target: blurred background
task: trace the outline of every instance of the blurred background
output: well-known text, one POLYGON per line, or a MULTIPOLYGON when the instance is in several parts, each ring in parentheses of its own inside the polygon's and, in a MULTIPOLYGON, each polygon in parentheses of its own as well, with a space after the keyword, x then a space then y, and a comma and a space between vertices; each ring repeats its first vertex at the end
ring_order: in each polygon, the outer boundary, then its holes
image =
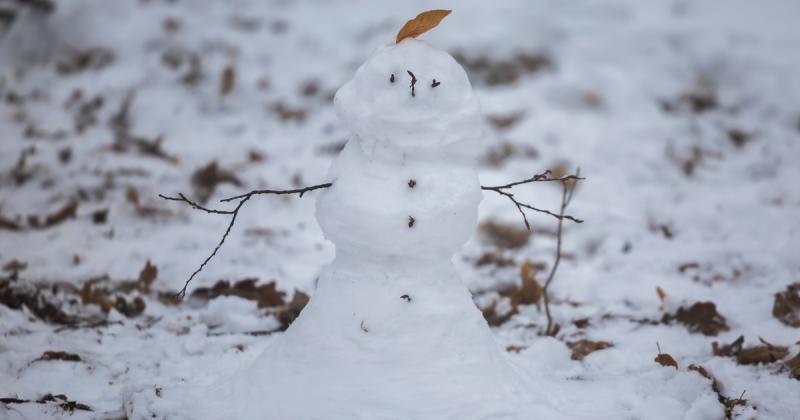
MULTIPOLYGON (((563 262, 550 289, 557 337, 541 338, 545 318, 538 299, 521 302, 512 298, 524 284, 523 265, 539 284, 553 263, 556 220, 532 213, 532 232, 527 232, 515 208, 501 197, 487 194, 481 206, 479 231, 453 261, 504 345, 525 369, 560 380, 579 375, 600 400, 612 376, 619 395, 605 395, 596 409, 637 414, 641 377, 660 347, 681 365, 704 363, 724 387, 725 398, 746 389, 749 403, 735 404, 728 415, 786 418, 800 411, 799 370, 786 360, 798 352, 800 317, 800 268, 800 31, 800 1, 663 0, 448 2, 130 0, 100 1, 0 0, 0 334, 0 396, 31 401, 0 405, 0 416, 48 416, 64 409, 61 400, 38 402, 46 393, 61 394, 109 417, 170 411, 136 398, 159 399, 152 390, 182 381, 207 362, 222 369, 244 363, 292 321, 313 291, 318 272, 335 254, 314 220, 314 196, 261 196, 247 203, 223 248, 190 286, 187 300, 177 306, 173 296, 218 242, 229 221, 157 197, 182 193, 213 208, 228 208, 217 200, 258 188, 287 188, 322 183, 329 164, 349 138, 333 112, 332 96, 376 47, 391 42, 404 21, 433 7, 454 9, 440 26, 419 38, 451 53, 465 69, 481 102, 486 136, 480 165, 482 185, 506 184, 549 169, 558 175, 580 170, 587 179, 579 184, 568 212, 586 223, 565 225, 563 262), (712 349, 711 342, 728 343, 741 336, 747 346, 764 346, 757 338, 787 350, 756 366, 712 349), (591 354, 595 364, 573 360, 577 341, 605 342, 611 347, 591 354), (711 314, 690 312, 700 302, 713 302, 711 314), (541 356, 564 353, 565 361, 541 356)), ((559 185, 525 185, 516 195, 537 207, 558 210, 559 185)))

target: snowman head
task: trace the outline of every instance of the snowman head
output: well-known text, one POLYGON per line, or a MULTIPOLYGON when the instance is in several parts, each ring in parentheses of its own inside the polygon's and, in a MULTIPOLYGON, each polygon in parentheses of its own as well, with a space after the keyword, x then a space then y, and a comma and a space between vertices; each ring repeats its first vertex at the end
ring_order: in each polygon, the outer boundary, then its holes
POLYGON ((477 149, 474 145, 482 136, 481 119, 478 103, 464 69, 447 53, 436 49, 424 42, 408 37, 399 43, 380 47, 357 71, 353 78, 337 91, 334 102, 339 119, 355 134, 355 138, 368 153, 400 153, 404 155, 436 156, 438 151, 452 150, 455 145, 460 151, 468 153, 477 149))

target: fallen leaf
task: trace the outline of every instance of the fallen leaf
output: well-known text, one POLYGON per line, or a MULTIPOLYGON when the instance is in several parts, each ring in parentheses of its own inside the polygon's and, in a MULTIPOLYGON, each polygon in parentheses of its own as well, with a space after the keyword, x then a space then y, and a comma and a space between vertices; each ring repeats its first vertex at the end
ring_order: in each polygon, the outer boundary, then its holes
POLYGON ((413 19, 406 22, 405 25, 401 28, 396 37, 396 43, 400 43, 404 38, 414 38, 436 27, 445 17, 451 13, 451 10, 444 10, 438 9, 436 10, 431 10, 420 13, 413 19))
POLYGON ((16 272, 21 271, 26 269, 28 265, 26 262, 20 261, 16 259, 12 259, 7 263, 3 266, 3 270, 9 272, 16 272))
POLYGON ((656 292, 660 302, 663 306, 663 304, 667 296, 665 292, 658 286, 656 286, 656 292))
POLYGON ((219 281, 211 288, 199 288, 194 291, 191 296, 197 298, 208 300, 221 296, 236 296, 241 298, 258 302, 258 308, 273 307, 277 307, 285 304, 284 299, 285 293, 276 289, 276 282, 272 281, 266 284, 256 286, 256 279, 244 279, 232 284, 228 281, 223 280, 219 281))
POLYGON ((800 283, 795 283, 787 286, 786 290, 775 294, 772 315, 781 322, 791 327, 800 328, 800 283))
POLYGON ((151 264, 150 260, 148 259, 145 265, 140 272, 138 279, 137 284, 141 291, 145 293, 148 293, 150 289, 150 285, 154 282, 158 274, 158 270, 156 266, 151 264))
POLYGON ((614 345, 605 341, 593 341, 585 339, 571 342, 567 342, 567 347, 572 350, 571 356, 572 360, 583 360, 584 357, 596 351, 606 349, 614 345))
POLYGON ((715 304, 711 302, 698 302, 688 308, 680 307, 674 316, 666 314, 663 321, 668 322, 674 319, 687 326, 690 332, 698 332, 708 336, 716 336, 722 331, 728 331, 729 328, 724 317, 717 312, 715 304))
POLYGON ((794 379, 800 380, 800 353, 799 353, 790 359, 785 362, 786 366, 789 370, 789 376, 794 379))
POLYGON ((276 317, 281 324, 281 329, 286 330, 299 315, 304 308, 308 303, 310 299, 308 295, 296 289, 292 300, 286 305, 278 309, 275 313, 276 317))
POLYGON ((58 210, 46 216, 43 224, 39 222, 38 216, 34 215, 30 215, 28 218, 29 225, 32 227, 41 229, 51 227, 59 224, 70 218, 75 217, 78 204, 77 200, 71 199, 62 207, 58 210))
POLYGON ((506 349, 507 352, 519 353, 527 348, 526 346, 509 345, 506 349))
POLYGON ((479 267, 483 266, 490 265, 498 267, 505 267, 514 265, 515 262, 513 258, 503 256, 503 255, 497 252, 490 252, 483 253, 478 259, 475 260, 475 266, 479 267))
POLYGON ((235 68, 232 66, 227 66, 221 74, 220 79, 220 88, 219 90, 220 96, 226 96, 231 93, 231 92, 235 86, 236 76, 235 68))
POLYGON ((761 339, 760 339, 763 344, 758 346, 743 349, 736 354, 736 359, 739 364, 750 364, 773 363, 784 358, 788 353, 788 348, 783 346, 775 346, 761 339))
POLYGON ((514 249, 519 248, 527 244, 531 233, 523 227, 519 227, 518 224, 505 224, 489 220, 481 223, 479 229, 484 238, 489 240, 493 244, 499 248, 514 249))
POLYGON ((234 173, 228 170, 219 167, 217 161, 213 161, 206 165, 196 170, 192 176, 191 181, 195 188, 197 196, 200 202, 205 203, 210 197, 216 189, 217 185, 223 183, 230 183, 241 187, 241 181, 236 177, 234 173))
POLYGON ((719 384, 715 377, 708 372, 703 366, 692 364, 691 363, 688 367, 689 370, 698 372, 702 376, 710 380, 711 382, 712 390, 717 394, 720 399, 724 398, 720 393, 720 389, 719 384))
POLYGON ((81 297, 83 305, 95 304, 99 305, 103 312, 107 312, 114 307, 114 302, 108 297, 104 291, 98 288, 94 288, 91 280, 84 283, 81 292, 81 297))
POLYGON ((729 344, 720 346, 718 344, 716 341, 712 342, 712 352, 715 356, 728 357, 734 356, 740 352, 742 348, 744 341, 744 336, 741 336, 729 344))
POLYGON ((486 117, 487 121, 495 128, 499 130, 503 130, 508 129, 512 127, 522 119, 525 115, 524 111, 518 111, 510 114, 500 115, 490 115, 486 117))
POLYGON ((71 353, 60 351, 45 351, 36 361, 49 361, 58 360, 63 361, 78 362, 82 360, 79 355, 71 353))
POLYGON ((533 263, 529 261, 525 261, 521 267, 520 272, 521 286, 518 291, 511 297, 512 301, 512 305, 526 304, 527 305, 536 304, 541 298, 543 294, 543 290, 535 277, 536 269, 533 263))
POLYGON ((663 366, 671 366, 675 368, 676 369, 678 369, 678 365, 675 359, 670 355, 666 353, 659 353, 654 360, 656 362, 663 366))

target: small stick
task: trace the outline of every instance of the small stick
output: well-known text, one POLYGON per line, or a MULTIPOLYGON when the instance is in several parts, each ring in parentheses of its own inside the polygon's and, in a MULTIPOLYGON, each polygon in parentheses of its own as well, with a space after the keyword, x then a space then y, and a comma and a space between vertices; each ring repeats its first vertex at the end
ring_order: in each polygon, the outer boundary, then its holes
POLYGON ((410 83, 411 91, 411 96, 414 97, 415 95, 415 85, 417 81, 417 80, 414 74, 409 70, 407 70, 407 72, 411 77, 412 78, 410 83))

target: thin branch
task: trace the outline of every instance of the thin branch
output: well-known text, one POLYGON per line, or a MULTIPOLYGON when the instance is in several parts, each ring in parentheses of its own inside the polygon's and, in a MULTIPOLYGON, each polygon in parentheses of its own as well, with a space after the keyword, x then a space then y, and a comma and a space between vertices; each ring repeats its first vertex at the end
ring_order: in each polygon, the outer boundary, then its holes
POLYGON ((280 195, 293 194, 298 194, 300 198, 307 192, 330 187, 333 183, 325 183, 303 188, 286 190, 254 190, 244 194, 220 200, 223 202, 239 201, 233 210, 223 210, 211 209, 201 205, 189 199, 184 194, 179 193, 177 197, 166 196, 161 194, 158 195, 163 199, 171 201, 178 201, 187 203, 193 208, 203 211, 210 214, 216 214, 231 215, 229 223, 221 239, 211 253, 191 275, 177 294, 177 299, 182 299, 185 297, 187 288, 196 275, 201 272, 204 268, 217 253, 224 243, 231 231, 234 225, 239 212, 243 205, 251 198, 255 195, 268 194, 280 195))
POLYGON ((325 183, 316 185, 297 189, 283 190, 272 190, 268 189, 258 190, 254 190, 247 193, 219 200, 222 202, 228 202, 239 199, 249 198, 254 195, 269 194, 279 195, 294 194, 299 194, 300 198, 307 192, 330 187, 334 184, 331 183, 325 183))
MULTIPOLYGON (((577 223, 583 223, 583 220, 564 214, 563 210, 558 214, 547 210, 538 208, 526 203, 521 202, 516 199, 513 193, 504 190, 511 189, 516 186, 537 182, 551 182, 556 181, 561 182, 563 187, 570 182, 574 182, 585 179, 580 177, 579 174, 566 176, 558 178, 553 178, 550 169, 543 173, 537 174, 524 180, 496 186, 481 186, 481 190, 491 191, 495 192, 509 199, 515 206, 522 216, 527 229, 530 230, 530 225, 523 209, 527 209, 555 217, 560 222, 565 219, 577 223)), ((570 190, 566 203, 568 204, 571 199, 573 187, 570 190)))
POLYGON ((576 180, 583 179, 579 177, 580 172, 580 168, 578 168, 575 176, 561 178, 562 190, 562 196, 559 214, 556 234, 557 240, 554 263, 549 273, 546 281, 543 287, 543 298, 547 322, 547 326, 545 330, 545 335, 554 335, 556 331, 553 327, 553 323, 552 316, 550 311, 548 289, 552 282, 561 260, 562 254, 562 238, 564 213, 572 198, 576 184, 576 180))

